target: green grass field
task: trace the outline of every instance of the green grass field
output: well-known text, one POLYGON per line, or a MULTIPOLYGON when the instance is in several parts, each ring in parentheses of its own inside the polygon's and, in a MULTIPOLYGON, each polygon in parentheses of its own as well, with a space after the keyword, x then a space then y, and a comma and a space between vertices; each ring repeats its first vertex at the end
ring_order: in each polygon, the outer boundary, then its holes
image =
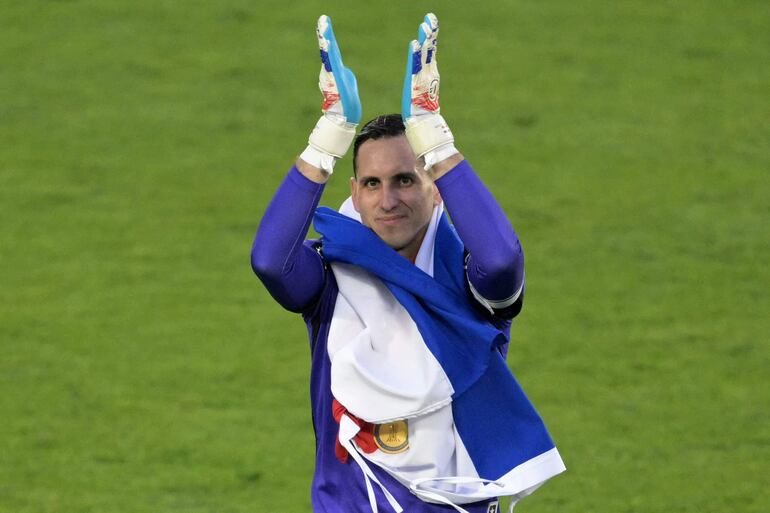
MULTIPOLYGON (((357 73, 366 118, 398 110, 406 47, 424 13, 433 9, 441 21, 442 112, 454 130, 459 147, 497 195, 522 239, 527 261, 527 301, 515 325, 509 363, 551 429, 569 470, 516 507, 522 513, 585 513, 766 512, 770 501, 770 347, 770 7, 766 1, 588 2, 327 2, 7 0, 0 9, 0 513, 64 512, 307 512, 314 450, 307 389, 309 355, 303 322, 276 305, 249 269, 249 249, 263 210, 320 114, 314 22, 322 12, 332 16, 346 64, 357 73)), ((345 199, 351 166, 349 156, 339 163, 322 202, 333 206, 345 199)))

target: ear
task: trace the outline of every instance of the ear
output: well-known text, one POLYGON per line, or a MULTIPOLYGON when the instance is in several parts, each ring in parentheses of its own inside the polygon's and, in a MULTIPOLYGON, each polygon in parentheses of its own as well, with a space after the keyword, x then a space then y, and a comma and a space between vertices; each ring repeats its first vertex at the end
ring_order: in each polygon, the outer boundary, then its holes
POLYGON ((433 189, 433 205, 436 206, 440 204, 443 201, 437 186, 436 186, 434 182, 432 185, 433 189))
POLYGON ((351 177, 350 179, 351 197, 355 210, 360 213, 358 202, 357 194, 358 190, 358 184, 355 177, 351 177))

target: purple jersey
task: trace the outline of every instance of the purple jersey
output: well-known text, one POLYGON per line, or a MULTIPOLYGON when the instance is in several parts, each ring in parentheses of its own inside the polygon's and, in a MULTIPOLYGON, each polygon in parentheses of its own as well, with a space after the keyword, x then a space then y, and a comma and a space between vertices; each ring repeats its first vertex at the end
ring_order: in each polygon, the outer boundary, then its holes
MULTIPOLYGON (((283 307, 295 312, 301 312, 307 325, 312 359, 310 386, 313 424, 316 437, 316 463, 312 487, 312 504, 315 512, 338 513, 364 512, 370 509, 362 472, 354 462, 342 463, 335 457, 335 447, 339 426, 332 416, 331 364, 327 349, 327 338, 338 292, 335 278, 318 251, 320 241, 303 241, 323 190, 323 185, 313 183, 292 167, 265 213, 252 249, 252 266, 271 294, 283 307)), ((467 162, 463 161, 436 182, 459 235, 466 248, 466 270, 468 281, 468 300, 486 312, 493 324, 508 334, 511 320, 522 309, 523 257, 517 236, 497 203, 467 162)), ((406 511, 418 513, 455 511, 451 507, 424 502, 375 464, 371 469, 406 511)), ((490 501, 463 505, 470 513, 486 513, 490 507, 490 501)), ((386 511, 391 509, 381 491, 374 487, 379 507, 386 511)))

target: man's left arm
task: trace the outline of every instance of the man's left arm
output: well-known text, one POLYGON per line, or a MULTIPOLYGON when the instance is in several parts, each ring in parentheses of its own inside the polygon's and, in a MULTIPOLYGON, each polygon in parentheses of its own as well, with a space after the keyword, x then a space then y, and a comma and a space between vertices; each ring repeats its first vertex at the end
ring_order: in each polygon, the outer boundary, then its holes
POLYGON ((524 284, 523 256, 518 238, 501 207, 454 145, 454 136, 440 113, 439 98, 440 77, 437 64, 438 19, 430 12, 418 28, 418 38, 409 43, 402 101, 402 116, 405 122, 407 138, 415 154, 424 164, 425 170, 432 177, 438 188, 460 237, 468 250, 466 267, 470 291, 478 301, 494 314, 503 318, 513 318, 521 309, 524 284))
POLYGON ((466 269, 470 289, 475 298, 499 317, 512 319, 520 312, 523 302, 524 278, 524 257, 518 237, 502 208, 466 160, 459 153, 434 165, 430 170, 454 225, 467 250, 466 269))

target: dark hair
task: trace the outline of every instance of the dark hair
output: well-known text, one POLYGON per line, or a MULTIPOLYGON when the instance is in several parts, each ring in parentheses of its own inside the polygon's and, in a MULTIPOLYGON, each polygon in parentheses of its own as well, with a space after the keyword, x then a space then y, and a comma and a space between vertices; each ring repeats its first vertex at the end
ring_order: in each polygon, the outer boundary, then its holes
POLYGON ((388 137, 396 137, 405 134, 405 127, 401 114, 388 114, 386 115, 381 115, 367 122, 356 137, 354 141, 353 152, 353 165, 354 175, 356 175, 357 169, 357 156, 361 145, 368 140, 375 140, 388 137))

